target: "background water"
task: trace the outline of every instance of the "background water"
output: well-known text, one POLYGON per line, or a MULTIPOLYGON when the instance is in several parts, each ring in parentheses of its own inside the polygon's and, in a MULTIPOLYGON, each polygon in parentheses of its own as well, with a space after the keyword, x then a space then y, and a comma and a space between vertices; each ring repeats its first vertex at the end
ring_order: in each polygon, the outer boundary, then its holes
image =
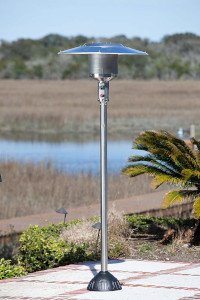
MULTIPOLYGON (((35 163, 51 161, 53 166, 62 171, 69 173, 90 172, 93 174, 99 174, 100 170, 100 147, 99 142, 62 142, 58 143, 38 141, 20 141, 0 140, 0 160, 6 161, 11 159, 23 163, 31 161, 35 163)), ((108 173, 119 173, 122 168, 127 165, 127 160, 129 156, 141 153, 141 151, 132 149, 132 142, 125 140, 123 141, 112 141, 108 142, 108 173)))

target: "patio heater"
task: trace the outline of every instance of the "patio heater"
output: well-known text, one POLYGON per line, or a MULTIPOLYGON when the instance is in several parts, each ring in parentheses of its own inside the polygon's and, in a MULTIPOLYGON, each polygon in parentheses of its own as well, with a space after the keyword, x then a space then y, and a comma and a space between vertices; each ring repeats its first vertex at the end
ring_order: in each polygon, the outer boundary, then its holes
POLYGON ((125 47, 121 44, 103 43, 87 43, 82 46, 62 51, 57 54, 87 54, 89 63, 89 76, 97 80, 98 82, 98 100, 100 103, 100 142, 101 172, 100 176, 101 180, 101 271, 89 282, 87 289, 91 291, 113 291, 122 289, 121 285, 117 279, 108 271, 108 261, 107 238, 107 103, 109 100, 109 81, 116 77, 118 73, 118 55, 149 55, 145 52, 139 51, 131 48, 125 47))

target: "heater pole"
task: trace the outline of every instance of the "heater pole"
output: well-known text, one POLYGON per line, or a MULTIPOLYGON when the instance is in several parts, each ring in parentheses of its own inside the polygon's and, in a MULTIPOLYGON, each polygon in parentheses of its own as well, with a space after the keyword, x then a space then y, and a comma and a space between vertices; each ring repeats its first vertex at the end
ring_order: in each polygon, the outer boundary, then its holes
POLYGON ((107 220, 107 103, 109 100, 109 81, 118 76, 118 55, 148 55, 147 53, 126 47, 121 44, 105 43, 87 43, 82 46, 62 51, 57 54, 83 54, 88 55, 89 76, 97 80, 98 80, 98 99, 100 103, 100 126, 101 170, 100 179, 101 177, 101 271, 92 278, 89 283, 87 289, 91 291, 113 291, 122 289, 120 282, 108 270, 108 265, 107 220))
POLYGON ((103 78, 99 75, 98 82, 98 99, 100 103, 100 157, 101 161, 100 165, 101 169, 100 173, 101 203, 101 271, 95 275, 95 276, 89 283, 87 289, 93 291, 109 291, 120 290, 122 289, 121 285, 117 279, 108 271, 108 260, 107 225, 107 103, 109 100, 109 82, 110 78, 103 78))
POLYGON ((109 92, 109 83, 107 82, 99 82, 99 90, 100 112, 100 143, 101 155, 100 153, 101 161, 101 216, 101 271, 105 272, 108 268, 108 262, 107 239, 107 104, 109 92))

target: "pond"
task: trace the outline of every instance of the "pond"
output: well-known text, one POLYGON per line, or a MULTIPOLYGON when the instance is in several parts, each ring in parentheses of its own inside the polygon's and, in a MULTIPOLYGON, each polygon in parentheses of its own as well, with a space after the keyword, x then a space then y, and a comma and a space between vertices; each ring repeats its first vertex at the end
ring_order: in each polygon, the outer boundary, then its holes
MULTIPOLYGON (((24 163, 29 162, 39 163, 43 161, 46 163, 51 161, 53 166, 63 172, 76 174, 80 172, 90 172, 93 174, 100 174, 100 149, 99 142, 95 141, 85 142, 61 142, 57 143, 53 142, 35 141, 24 141, 4 140, 0 140, 0 160, 3 161, 13 160, 24 163)), ((108 141, 108 173, 112 174, 120 173, 120 170, 127 164, 127 160, 129 156, 141 153, 141 151, 132 149, 132 141, 128 140, 121 141, 108 141)))

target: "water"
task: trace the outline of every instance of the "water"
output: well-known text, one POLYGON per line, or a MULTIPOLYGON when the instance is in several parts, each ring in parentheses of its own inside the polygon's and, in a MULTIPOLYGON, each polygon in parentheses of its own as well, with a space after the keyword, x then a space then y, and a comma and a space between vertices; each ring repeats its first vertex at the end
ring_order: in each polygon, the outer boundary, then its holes
MULTIPOLYGON (((20 141, 0 140, 0 160, 6 161, 11 159, 23 163, 31 161, 35 163, 51 161, 53 166, 64 172, 75 174, 81 172, 90 172, 93 174, 99 174, 100 170, 100 149, 99 142, 67 142, 55 143, 39 141, 20 141)), ((141 151, 132 149, 132 141, 112 141, 108 142, 108 173, 120 173, 120 170, 127 165, 127 160, 129 156, 133 155, 141 154, 141 151)))

